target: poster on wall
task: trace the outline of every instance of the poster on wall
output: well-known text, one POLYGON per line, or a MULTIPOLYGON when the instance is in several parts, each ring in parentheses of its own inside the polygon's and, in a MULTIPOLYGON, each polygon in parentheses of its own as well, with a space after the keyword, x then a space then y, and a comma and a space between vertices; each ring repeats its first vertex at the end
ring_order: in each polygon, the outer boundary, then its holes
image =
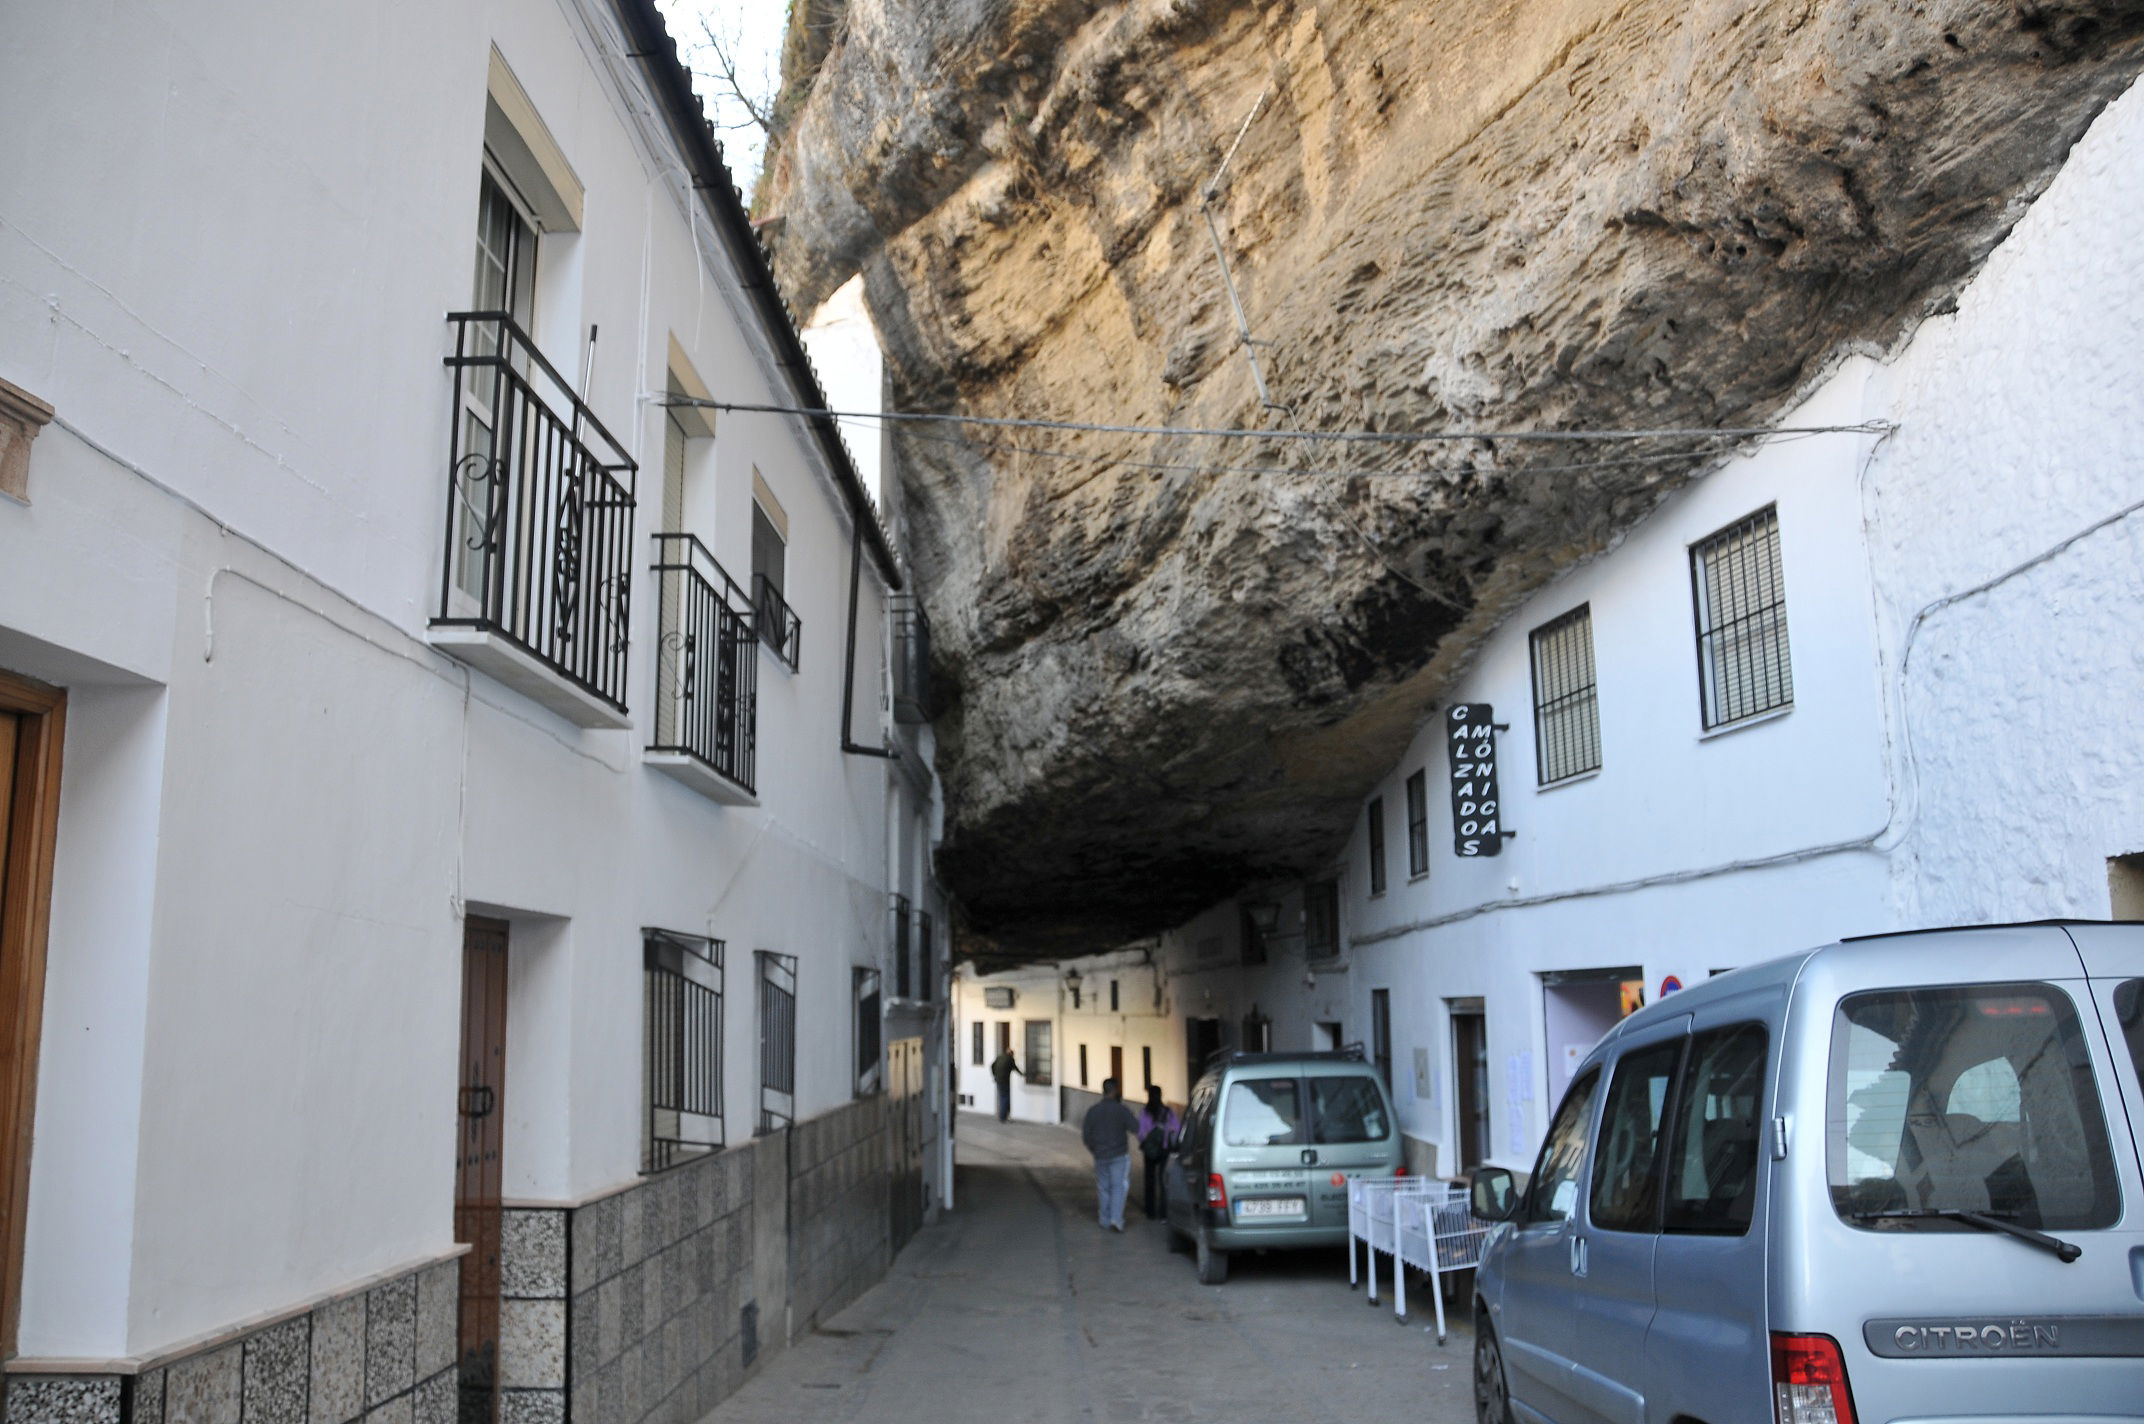
POLYGON ((1460 703, 1447 709, 1446 724, 1450 761, 1450 788, 1455 855, 1466 858, 1498 856, 1507 833, 1502 829, 1493 705, 1484 703, 1460 703))

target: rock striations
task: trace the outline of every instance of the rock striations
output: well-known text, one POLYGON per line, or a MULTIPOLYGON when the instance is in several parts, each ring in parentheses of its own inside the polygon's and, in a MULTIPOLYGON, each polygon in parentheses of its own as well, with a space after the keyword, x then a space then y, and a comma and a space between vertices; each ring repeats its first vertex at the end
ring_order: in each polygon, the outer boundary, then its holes
MULTIPOLYGON (((1182 427, 1272 427, 1307 431, 1746 426, 1771 420, 1844 349, 1889 343, 1949 297, 2042 189, 2086 125, 2144 64, 2144 3, 2105 0, 813 0, 819 30, 762 192, 783 283, 804 310, 862 271, 900 408, 1182 427), (1262 409, 1206 216, 1211 213, 1277 409, 1262 409)), ((899 432, 908 535, 936 628, 949 819, 939 872, 963 902, 970 941, 1038 956, 1101 947, 1172 924, 1240 884, 1329 866, 1360 806, 1487 628, 1556 572, 1596 553, 1725 447, 1681 440, 1611 451, 1482 440, 1426 448, 937 426, 899 432)))

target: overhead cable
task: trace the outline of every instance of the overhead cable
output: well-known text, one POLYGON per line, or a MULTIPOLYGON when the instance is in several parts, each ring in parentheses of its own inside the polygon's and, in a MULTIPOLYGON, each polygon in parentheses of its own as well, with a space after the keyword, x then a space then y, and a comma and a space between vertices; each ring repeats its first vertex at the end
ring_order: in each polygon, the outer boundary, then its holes
POLYGON ((956 425, 1155 437, 1267 440, 1321 443, 1405 444, 1411 443, 1519 441, 1580 443, 1656 439, 1752 439, 1791 435, 1881 435, 1896 429, 1889 421, 1817 426, 1542 430, 1467 429, 1424 431, 1325 430, 1303 429, 1270 430, 1157 426, 916 412, 841 411, 769 404, 736 402, 672 395, 665 405, 709 408, 728 413, 759 413, 820 419, 956 425))

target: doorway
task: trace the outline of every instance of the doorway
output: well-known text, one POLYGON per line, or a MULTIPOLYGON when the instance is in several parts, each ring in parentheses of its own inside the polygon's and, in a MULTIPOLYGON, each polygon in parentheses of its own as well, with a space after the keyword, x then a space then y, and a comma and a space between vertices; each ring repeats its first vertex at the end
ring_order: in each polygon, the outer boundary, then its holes
POLYGON ((923 1153, 924 1061, 922 1037, 896 1039, 887 1045, 886 1084, 891 1119, 893 1168, 889 1176, 891 1249, 896 1253, 921 1229, 926 1205, 923 1153))
POLYGON ((1117 1082, 1121 1094, 1124 1088, 1123 1049, 1121 1045, 1115 1045, 1110 1047, 1110 1070, 1109 1077, 1117 1082))
POLYGON ((0 1359, 15 1354, 45 968, 45 953, 57 819, 65 694, 58 689, 0 672, 0 1264, 0 1359))
POLYGON ((1542 977, 1549 1102, 1559 1102, 1587 1051, 1634 1007, 1633 999, 1642 1003, 1643 971, 1633 966, 1543 973, 1542 977))
POLYGON ((1195 1085, 1203 1074, 1208 1063, 1224 1047, 1221 1021, 1217 1018, 1188 1017, 1186 1021, 1186 1040, 1188 1048, 1188 1084, 1195 1085))
POLYGON ((462 1263, 459 1332, 459 1424, 493 1424, 499 1417, 497 1366, 501 1305, 504 1062, 506 1035, 508 925, 502 921, 470 916, 465 919, 463 1002, 454 1221, 456 1241, 472 1246, 462 1263))
POLYGON ((1457 1138, 1456 1153, 1458 1173, 1465 1175, 1486 1161, 1491 1148, 1491 1125, 1489 1113, 1489 1069, 1484 1012, 1480 998, 1449 1000, 1454 1060, 1453 1075, 1457 1138))

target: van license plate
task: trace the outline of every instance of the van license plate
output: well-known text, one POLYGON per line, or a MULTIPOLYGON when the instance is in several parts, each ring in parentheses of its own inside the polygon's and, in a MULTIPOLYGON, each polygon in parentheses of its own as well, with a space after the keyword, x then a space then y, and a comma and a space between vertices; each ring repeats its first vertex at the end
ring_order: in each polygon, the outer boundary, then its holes
POLYGON ((1302 1197, 1243 1200, 1236 1203, 1238 1219, 1258 1217, 1290 1217, 1306 1215, 1306 1203, 1302 1197))

